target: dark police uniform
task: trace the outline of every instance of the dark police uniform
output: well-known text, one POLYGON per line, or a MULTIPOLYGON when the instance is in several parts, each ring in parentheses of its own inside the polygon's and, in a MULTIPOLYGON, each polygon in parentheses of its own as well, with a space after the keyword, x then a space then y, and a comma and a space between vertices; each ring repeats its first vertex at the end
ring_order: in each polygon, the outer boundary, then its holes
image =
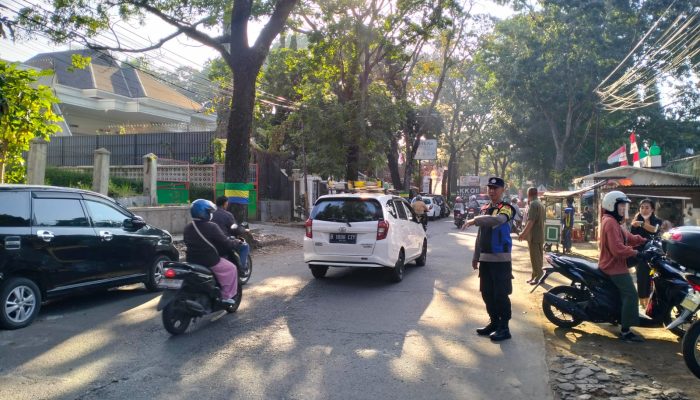
POLYGON ((514 210, 509 203, 502 201, 496 204, 490 203, 487 208, 480 217, 475 218, 475 224, 479 227, 473 260, 479 261, 480 290, 491 322, 486 327, 476 331, 481 335, 490 335, 492 340, 501 340, 510 338, 508 323, 511 318, 511 305, 509 296, 512 292, 512 261, 511 257, 512 241, 509 221, 514 218, 514 210))

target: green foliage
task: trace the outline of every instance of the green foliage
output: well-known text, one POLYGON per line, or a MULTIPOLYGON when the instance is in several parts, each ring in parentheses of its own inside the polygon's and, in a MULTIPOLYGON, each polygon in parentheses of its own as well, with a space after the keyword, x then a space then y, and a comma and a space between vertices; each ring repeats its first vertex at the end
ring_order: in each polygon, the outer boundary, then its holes
POLYGON ((206 199, 211 201, 215 201, 215 194, 213 189, 209 187, 195 186, 190 186, 189 191, 189 201, 191 202, 197 199, 206 199))
POLYGON ((215 138, 212 143, 214 150, 214 161, 217 163, 225 163, 225 152, 227 141, 226 139, 215 138))
POLYGON ((10 177, 14 182, 24 180, 19 172, 23 170, 23 163, 22 152, 27 151, 30 145, 30 141, 35 138, 49 139, 50 135, 58 132, 61 128, 56 124, 64 119, 53 112, 53 105, 59 101, 53 94, 50 88, 44 85, 35 85, 40 77, 50 75, 52 71, 37 72, 31 69, 25 70, 19 69, 16 64, 10 64, 0 60, 0 183, 5 183, 5 172, 9 170, 13 171, 10 177))
MULTIPOLYGON (((47 168, 45 175, 45 184, 54 186, 78 188, 86 190, 92 190, 92 174, 87 172, 76 170, 61 168, 47 168)), ((117 177, 110 177, 108 189, 108 195, 111 197, 127 197, 139 195, 143 193, 143 182, 117 177)))

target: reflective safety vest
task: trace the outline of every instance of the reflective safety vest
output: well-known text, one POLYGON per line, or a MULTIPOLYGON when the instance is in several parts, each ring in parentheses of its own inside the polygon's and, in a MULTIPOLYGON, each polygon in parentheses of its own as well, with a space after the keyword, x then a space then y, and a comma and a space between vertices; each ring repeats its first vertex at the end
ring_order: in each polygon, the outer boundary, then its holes
POLYGON ((494 206, 489 207, 482 215, 489 215, 496 216, 500 214, 504 215, 508 218, 506 222, 493 227, 481 226, 480 247, 481 253, 510 253, 512 248, 512 243, 510 225, 508 222, 513 218, 514 210, 509 204, 501 202, 494 206))

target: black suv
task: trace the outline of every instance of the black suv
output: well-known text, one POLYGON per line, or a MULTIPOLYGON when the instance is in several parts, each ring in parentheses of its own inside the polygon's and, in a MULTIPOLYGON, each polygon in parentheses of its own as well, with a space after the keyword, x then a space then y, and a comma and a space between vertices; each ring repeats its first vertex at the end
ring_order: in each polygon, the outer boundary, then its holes
POLYGON ((112 199, 91 191, 47 186, 13 185, 0 185, 0 327, 12 330, 30 325, 38 313, 42 300, 86 290, 113 287, 140 282, 144 282, 148 290, 155 291, 162 272, 163 261, 178 260, 179 255, 168 232, 148 225, 142 218, 134 215, 112 199))

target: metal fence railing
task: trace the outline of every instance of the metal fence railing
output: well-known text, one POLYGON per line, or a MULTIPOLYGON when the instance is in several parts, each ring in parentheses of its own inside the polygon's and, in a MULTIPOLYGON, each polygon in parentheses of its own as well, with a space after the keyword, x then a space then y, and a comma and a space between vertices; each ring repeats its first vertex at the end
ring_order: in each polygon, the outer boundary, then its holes
POLYGON ((191 162, 202 162, 209 163, 213 162, 213 147, 212 142, 215 137, 215 132, 211 131, 204 132, 172 132, 117 135, 63 136, 54 136, 48 144, 47 164, 51 166, 81 166, 93 164, 93 153, 95 149, 104 148, 110 151, 110 164, 115 165, 142 165, 142 157, 149 153, 153 153, 162 158, 191 162))

